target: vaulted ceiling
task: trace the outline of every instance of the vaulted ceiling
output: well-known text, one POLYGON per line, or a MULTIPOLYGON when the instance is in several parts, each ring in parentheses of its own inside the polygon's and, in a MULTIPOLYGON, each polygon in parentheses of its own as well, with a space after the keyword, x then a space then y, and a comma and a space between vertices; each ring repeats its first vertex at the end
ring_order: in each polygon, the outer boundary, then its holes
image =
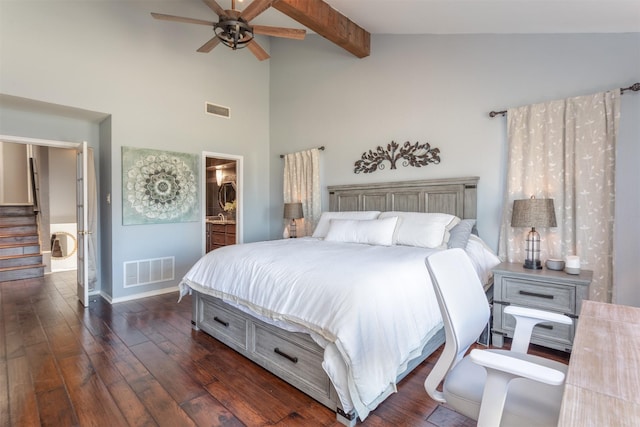
POLYGON ((467 34, 580 33, 611 33, 640 32, 640 0, 411 0, 274 0, 270 10, 266 10, 262 17, 269 25, 296 26, 285 15, 340 46, 360 58, 368 56, 370 51, 370 34, 467 34))
MULTIPOLYGON (((511 34, 534 33, 607 33, 640 32, 640 0, 201 0, 220 17, 225 17, 226 28, 230 30, 236 28, 227 42, 237 43, 237 35, 242 30, 235 24, 237 16, 249 23, 257 34, 298 39, 304 38, 305 31, 317 33, 359 58, 370 56, 371 34, 511 34)), ((153 13, 154 18, 205 25, 214 25, 211 21, 153 13)), ((259 60, 268 59, 269 55, 256 41, 244 42, 259 60)), ((198 48, 199 52, 209 52, 220 42, 219 35, 198 48)))

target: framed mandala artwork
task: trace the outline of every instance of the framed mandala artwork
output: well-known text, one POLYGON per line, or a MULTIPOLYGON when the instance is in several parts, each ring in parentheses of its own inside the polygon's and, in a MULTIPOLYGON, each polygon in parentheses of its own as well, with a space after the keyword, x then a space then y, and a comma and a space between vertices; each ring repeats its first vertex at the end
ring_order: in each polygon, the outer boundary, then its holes
POLYGON ((200 217, 198 197, 199 189, 198 155, 156 150, 127 147, 122 146, 123 225, 189 222, 198 221, 200 217))

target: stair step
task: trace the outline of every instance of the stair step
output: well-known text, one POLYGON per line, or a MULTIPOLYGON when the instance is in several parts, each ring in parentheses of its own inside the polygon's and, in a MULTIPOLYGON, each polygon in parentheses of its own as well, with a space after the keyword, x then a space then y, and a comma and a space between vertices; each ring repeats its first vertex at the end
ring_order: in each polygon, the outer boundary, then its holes
POLYGON ((39 244, 29 243, 22 243, 20 244, 16 244, 4 245, 0 244, 0 256, 24 255, 29 254, 40 254, 40 248, 39 244))
POLYGON ((38 228, 33 206, 27 205, 0 205, 0 282, 43 277, 45 266, 42 262, 42 256, 40 248, 38 228))
POLYGON ((33 265, 17 267, 12 267, 0 268, 0 282, 2 282, 32 278, 43 277, 45 265, 43 264, 36 264, 38 265, 33 265))
POLYGON ((30 224, 0 224, 0 235, 5 236, 5 235, 24 234, 37 234, 37 225, 34 223, 30 224))
POLYGON ((14 267, 25 266, 30 265, 30 266, 42 264, 42 254, 28 254, 25 255, 0 256, 0 268, 14 267))
POLYGON ((18 234, 4 235, 0 234, 0 245, 7 246, 13 244, 35 243, 39 243, 39 238, 38 234, 30 233, 23 234, 18 234))
POLYGON ((0 216, 34 216, 34 210, 33 205, 0 205, 0 216))
POLYGON ((30 216, 0 216, 0 226, 23 225, 36 225, 36 218, 34 214, 30 216))

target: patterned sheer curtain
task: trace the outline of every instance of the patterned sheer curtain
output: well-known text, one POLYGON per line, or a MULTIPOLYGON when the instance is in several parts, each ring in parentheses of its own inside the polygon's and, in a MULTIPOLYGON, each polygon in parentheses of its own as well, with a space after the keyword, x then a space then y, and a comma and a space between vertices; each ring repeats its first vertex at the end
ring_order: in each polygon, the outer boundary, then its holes
POLYGON ((615 187, 615 152, 620 112, 620 89, 612 91, 521 107, 508 110, 508 162, 507 181, 499 245, 499 256, 511 262, 524 262, 526 229, 510 227, 513 200, 532 197, 554 199, 557 228, 536 230, 541 234, 541 260, 578 255, 582 268, 592 270, 594 274, 590 290, 590 299, 611 302, 613 282, 613 238, 615 187))
POLYGON ((304 236, 311 235, 320 217, 321 212, 320 173, 319 162, 319 150, 316 148, 289 154, 284 157, 285 162, 284 169, 284 203, 302 202, 304 219, 297 220, 297 228, 298 236, 304 236))

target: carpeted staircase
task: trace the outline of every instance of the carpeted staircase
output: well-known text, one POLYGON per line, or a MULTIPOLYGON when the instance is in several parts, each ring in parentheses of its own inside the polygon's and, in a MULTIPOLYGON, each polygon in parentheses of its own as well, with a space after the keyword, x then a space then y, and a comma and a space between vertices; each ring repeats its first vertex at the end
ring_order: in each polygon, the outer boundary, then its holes
POLYGON ((0 282, 39 277, 43 277, 45 266, 42 261, 36 217, 32 206, 26 205, 1 205, 0 210, 0 282))

